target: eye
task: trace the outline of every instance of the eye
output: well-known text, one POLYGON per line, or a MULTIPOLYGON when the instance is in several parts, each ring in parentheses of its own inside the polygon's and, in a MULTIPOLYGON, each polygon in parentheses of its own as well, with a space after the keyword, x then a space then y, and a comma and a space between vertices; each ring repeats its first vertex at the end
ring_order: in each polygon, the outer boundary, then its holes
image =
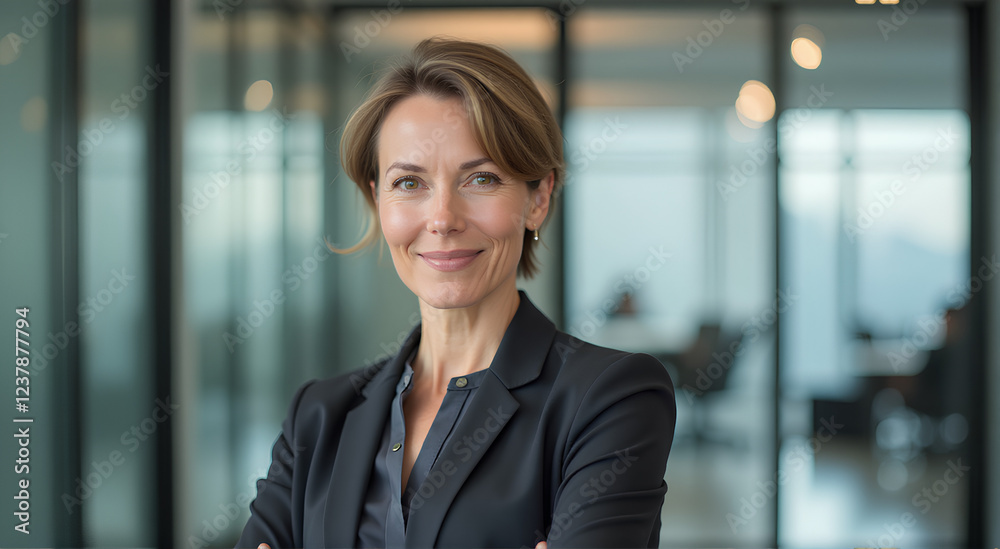
POLYGON ((495 175, 491 173, 485 172, 472 175, 471 183, 475 186, 489 186, 500 182, 499 178, 495 175))
POLYGON ((409 178, 402 178, 397 180, 393 184, 393 188, 400 186, 405 190, 409 191, 413 191, 419 189, 419 183, 417 180, 409 178))

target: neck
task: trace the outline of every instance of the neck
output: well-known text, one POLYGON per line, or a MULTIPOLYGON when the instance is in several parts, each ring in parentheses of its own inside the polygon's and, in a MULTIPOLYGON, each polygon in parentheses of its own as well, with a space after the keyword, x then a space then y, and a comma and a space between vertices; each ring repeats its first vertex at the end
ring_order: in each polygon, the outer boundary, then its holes
POLYGON ((451 378, 466 375, 489 367, 504 335, 517 310, 520 300, 515 283, 512 279, 510 284, 501 286, 475 305, 458 309, 436 309, 421 301, 420 306, 422 323, 419 347, 414 365, 415 382, 426 383, 431 390, 444 392, 451 378))

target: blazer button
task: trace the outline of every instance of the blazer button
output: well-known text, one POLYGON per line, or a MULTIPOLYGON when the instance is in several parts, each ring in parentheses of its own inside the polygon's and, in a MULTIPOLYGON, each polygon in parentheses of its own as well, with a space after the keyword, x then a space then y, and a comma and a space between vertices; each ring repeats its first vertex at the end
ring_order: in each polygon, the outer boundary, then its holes
POLYGON ((456 386, 460 388, 464 387, 466 386, 468 382, 466 378, 465 377, 461 377, 456 380, 456 386))
POLYGON ((393 445, 392 450, 394 452, 398 451, 401 448, 402 444, 397 442, 393 445))

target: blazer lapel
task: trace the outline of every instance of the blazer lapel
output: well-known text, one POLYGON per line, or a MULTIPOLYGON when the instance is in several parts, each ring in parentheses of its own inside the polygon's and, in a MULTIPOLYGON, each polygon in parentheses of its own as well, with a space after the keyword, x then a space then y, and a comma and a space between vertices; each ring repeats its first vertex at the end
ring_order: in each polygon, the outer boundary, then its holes
POLYGON ((426 498, 418 491, 419 505, 411 504, 406 535, 406 547, 413 548, 431 547, 435 545, 444 518, 459 490, 519 407, 510 390, 535 380, 540 374, 555 334, 555 326, 527 298, 523 291, 519 291, 520 303, 490 366, 491 375, 486 376, 469 405, 469 409, 458 424, 448 446, 443 449, 423 485, 433 487, 435 491, 426 498), (431 479, 441 479, 446 479, 439 488, 431 479), (487 437, 480 445, 484 432, 487 437), (465 442, 474 439, 474 445, 465 442))
POLYGON ((405 360, 419 341, 420 325, 413 329, 397 355, 389 360, 385 365, 360 391, 363 401, 348 413, 344 422, 325 505, 324 547, 353 547, 375 457, 395 392, 395 385, 403 371, 405 360))

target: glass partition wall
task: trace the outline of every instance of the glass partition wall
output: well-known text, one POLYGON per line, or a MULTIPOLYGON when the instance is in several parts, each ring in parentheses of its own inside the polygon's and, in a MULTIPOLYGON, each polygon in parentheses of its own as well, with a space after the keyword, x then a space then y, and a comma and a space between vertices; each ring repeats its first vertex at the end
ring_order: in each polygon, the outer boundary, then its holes
POLYGON ((773 543, 774 505, 765 505, 738 521, 727 517, 739 511, 739 497, 749 497, 773 467, 773 380, 775 307, 785 309, 782 296, 774 292, 774 154, 765 151, 773 122, 744 126, 736 109, 737 94, 744 82, 768 79, 768 13, 729 7, 694 10, 580 9, 568 26, 571 84, 565 129, 569 178, 565 197, 566 227, 566 327, 571 334, 600 344, 654 354, 671 370, 677 390, 678 423, 666 477, 669 489, 663 509, 661 545, 767 546, 773 543))
POLYGON ((782 59, 784 107, 777 124, 789 127, 789 136, 778 135, 782 286, 792 287, 802 300, 788 311, 781 326, 779 469, 787 472, 779 510, 779 542, 797 547, 871 546, 968 547, 969 491, 978 481, 971 430, 974 409, 973 387, 981 375, 971 361, 971 299, 993 275, 971 260, 970 118, 968 113, 966 23, 962 11, 950 9, 920 11, 897 28, 888 13, 876 19, 861 10, 794 9, 782 21, 781 33, 792 42, 802 37, 823 43, 821 65, 805 71, 791 54, 782 59))

